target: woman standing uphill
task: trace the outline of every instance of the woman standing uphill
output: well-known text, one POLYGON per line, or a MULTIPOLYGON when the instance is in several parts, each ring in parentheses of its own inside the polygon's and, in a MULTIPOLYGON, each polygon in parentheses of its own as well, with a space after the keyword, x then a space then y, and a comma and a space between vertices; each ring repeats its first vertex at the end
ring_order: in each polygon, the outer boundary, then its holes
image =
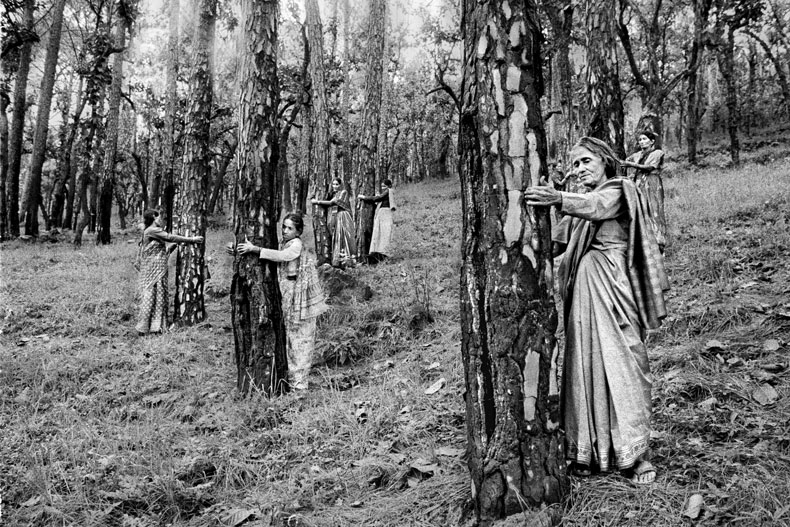
POLYGON ((577 475, 589 475, 593 466, 604 472, 616 467, 637 483, 651 483, 657 472, 647 458, 651 426, 651 378, 644 338, 647 329, 657 328, 666 313, 662 292, 668 288, 662 258, 642 207, 637 188, 630 180, 617 177, 619 164, 612 149, 600 140, 583 137, 571 152, 572 169, 589 192, 582 194, 560 192, 548 187, 530 187, 525 192, 526 204, 534 206, 557 205, 566 216, 555 228, 553 236, 558 252, 565 251, 557 274, 563 299, 566 344, 562 385, 562 410, 568 456, 577 475))
POLYGON ((167 263, 168 255, 176 246, 167 247, 166 243, 203 243, 203 236, 186 237, 168 233, 161 228, 161 216, 157 210, 149 209, 144 212, 143 217, 145 227, 140 245, 140 259, 139 288, 141 297, 136 328, 139 335, 144 335, 150 333, 160 333, 166 327, 167 305, 168 269, 167 263))
MULTIPOLYGON (((303 390, 308 389, 308 376, 313 360, 315 340, 316 318, 328 308, 315 268, 315 263, 303 249, 303 243, 299 236, 303 233, 304 224, 302 216, 295 213, 288 213, 282 222, 282 238, 279 250, 269 249, 259 247, 246 240, 238 245, 238 252, 242 254, 258 254, 260 259, 280 263, 278 273, 279 285, 282 297, 282 308, 286 331, 286 345, 289 376, 289 383, 292 389, 303 390)), ((232 244, 228 249, 229 254, 233 254, 232 244)))
POLYGON ((359 194, 358 199, 377 204, 369 253, 369 259, 373 264, 382 260, 390 254, 389 247, 391 242, 393 223, 392 211, 396 210, 392 186, 392 182, 389 178, 382 181, 381 190, 381 194, 373 196, 367 196, 359 194))
POLYGON ((638 142, 640 150, 627 157, 622 163, 624 167, 635 169, 634 181, 646 199, 650 216, 654 224, 656 240, 662 252, 666 243, 667 235, 667 227, 664 209, 664 190, 661 174, 664 152, 655 148, 656 135, 649 131, 638 133, 638 142))
POLYGON ((336 177, 331 184, 332 192, 329 199, 325 201, 312 199, 311 203, 328 208, 327 225, 331 234, 332 248, 331 264, 334 268, 353 263, 356 256, 356 247, 354 222, 350 213, 351 208, 347 191, 342 188, 342 181, 336 177))

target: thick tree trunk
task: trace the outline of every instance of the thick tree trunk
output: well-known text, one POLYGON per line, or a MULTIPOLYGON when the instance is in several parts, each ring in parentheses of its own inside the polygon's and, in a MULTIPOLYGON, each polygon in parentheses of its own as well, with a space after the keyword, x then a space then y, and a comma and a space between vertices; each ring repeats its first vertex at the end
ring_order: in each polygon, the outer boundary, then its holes
MULTIPOLYGON (((363 111, 358 164, 354 174, 358 184, 358 192, 367 195, 375 194, 376 167, 382 96, 382 83, 384 63, 386 8, 386 0, 370 0, 370 5, 367 35, 367 47, 368 55, 366 76, 365 103, 363 111)), ((372 237, 374 208, 371 204, 361 203, 356 218, 357 254, 360 261, 367 258, 372 237)))
POLYGON ((727 30, 726 39, 722 41, 717 53, 719 68, 725 84, 725 100, 728 113, 727 120, 727 125, 730 141, 729 147, 732 164, 738 166, 740 161, 740 146, 738 130, 740 120, 740 116, 737 93, 737 80, 735 76, 734 41, 734 29, 730 26, 727 30))
MULTIPOLYGON (((186 118, 183 173, 181 179, 180 219, 179 223, 184 234, 188 236, 206 236, 207 220, 206 203, 211 167, 210 134, 211 114, 213 95, 213 61, 217 0, 200 0, 197 6, 199 17, 193 41, 194 50, 190 83, 190 104, 186 118)), ((185 244, 178 247, 177 261, 176 292, 174 296, 174 322, 183 325, 194 325, 206 319, 204 291, 205 244, 185 244)))
POLYGON ((53 8, 49 39, 39 93, 38 110, 30 167, 30 172, 26 187, 25 234, 29 236, 38 236, 39 227, 38 216, 38 210, 41 203, 41 186, 42 170, 45 158, 50 116, 51 104, 55 79, 55 73, 59 52, 65 0, 57 0, 53 8))
POLYGON ((8 157, 9 129, 7 115, 7 108, 10 104, 10 100, 4 88, 0 93, 0 241, 8 239, 8 206, 7 195, 8 157))
POLYGON ((607 142, 621 158, 625 158, 624 127, 624 114, 619 80, 616 39, 616 2, 609 0, 585 0, 586 47, 587 53, 586 82, 587 87, 585 107, 586 113, 582 129, 586 135, 592 136, 607 142))
POLYGON ((541 36, 534 1, 508 6, 505 1, 464 0, 464 62, 459 146, 463 212, 461 291, 462 353, 465 367, 468 457, 477 516, 480 526, 490 525, 498 519, 530 508, 537 512, 542 505, 559 502, 568 489, 562 439, 559 429, 559 407, 556 364, 558 352, 554 334, 558 322, 552 292, 552 259, 548 209, 526 209, 522 199, 523 189, 547 176, 546 142, 540 105, 542 91, 540 49, 541 36))
POLYGON ((179 0, 169 0, 169 27, 165 82, 166 104, 165 126, 163 139, 161 163, 164 173, 162 179, 164 183, 163 201, 167 230, 171 231, 173 224, 173 211, 175 195, 175 176, 176 164, 175 160, 176 120, 178 101, 176 88, 179 69, 179 28, 180 6, 179 0))
MULTIPOLYGON (((101 173, 101 197, 97 211, 97 221, 96 244, 106 245, 111 243, 111 217, 115 180, 115 169, 119 129, 122 82, 123 82, 123 62, 126 54, 124 50, 116 53, 113 59, 112 78, 109 94, 108 111, 106 119, 106 137, 103 150, 104 154, 101 173)), ((115 45, 122 50, 126 44, 126 33, 128 21, 123 16, 119 16, 116 29, 115 45)))
MULTIPOLYGON (((7 178, 9 234, 13 237, 18 237, 20 233, 20 220, 19 187, 20 183, 21 161, 23 145, 24 118, 26 111, 26 91, 31 60, 32 39, 28 38, 20 47, 19 56, 19 65, 17 71, 14 92, 12 100, 12 109, 13 113, 9 138, 8 153, 8 174, 7 178)), ((34 0, 24 0, 24 13, 25 27, 29 34, 34 34, 34 12, 35 4, 34 0)))
MULTIPOLYGON (((278 147, 276 122, 279 97, 277 73, 277 44, 278 10, 276 0, 242 0, 240 26, 243 30, 240 73, 238 179, 236 215, 234 219, 237 242, 248 238, 259 247, 277 248, 276 224, 278 209, 276 179, 278 147)), ((276 264, 262 262, 255 254, 235 257, 231 294, 238 390, 246 393, 254 386, 271 395, 283 391, 287 374, 285 336, 276 264)))
MULTIPOLYGON (((329 120, 324 65, 323 32, 317 0, 305 0, 306 14, 306 28, 310 51, 309 70, 311 81, 311 125, 312 135, 310 174, 311 195, 321 200, 325 200, 331 176, 329 158, 330 151, 329 138, 329 120)), ((327 224, 327 208, 313 205, 312 214, 316 256, 318 265, 331 261, 331 249, 330 236, 327 224)))

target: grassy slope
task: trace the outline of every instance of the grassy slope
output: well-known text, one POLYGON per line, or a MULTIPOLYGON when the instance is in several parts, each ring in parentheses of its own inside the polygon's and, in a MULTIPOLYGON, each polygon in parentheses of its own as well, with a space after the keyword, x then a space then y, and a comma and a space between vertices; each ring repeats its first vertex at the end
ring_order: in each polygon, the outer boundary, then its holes
MULTIPOLYGON (((300 520, 307 525, 452 525, 471 494, 462 454, 465 438, 458 305, 460 197, 456 181, 410 185, 399 193, 394 260, 351 272, 376 292, 370 301, 337 306, 320 324, 319 348, 329 362, 313 369, 314 390, 305 398, 240 398, 236 393, 228 297, 230 263, 220 250, 229 233, 216 231, 209 238, 214 296, 209 299, 209 323, 142 340, 134 335, 134 233, 117 233, 113 246, 75 251, 67 244, 6 244, 2 251, 2 303, 5 307, 0 344, 0 479, 4 519, 8 525, 236 525, 269 525, 270 518, 300 520), (447 384, 435 394, 427 395, 424 390, 442 377, 447 384), (436 320, 422 328, 426 308, 436 320)), ((709 168, 695 173, 670 166, 675 177, 667 180, 668 210, 674 233, 668 263, 673 283, 668 324, 651 338, 656 434, 653 453, 660 472, 656 485, 640 489, 615 476, 573 481, 573 491, 565 505, 565 525, 680 525, 687 497, 700 493, 706 505, 698 524, 788 525, 790 450, 790 383, 786 344, 790 339, 787 257, 790 253, 790 227, 787 222, 790 163, 786 159, 736 170, 709 168), (754 399, 760 385, 773 385, 779 400, 764 406, 754 399)))

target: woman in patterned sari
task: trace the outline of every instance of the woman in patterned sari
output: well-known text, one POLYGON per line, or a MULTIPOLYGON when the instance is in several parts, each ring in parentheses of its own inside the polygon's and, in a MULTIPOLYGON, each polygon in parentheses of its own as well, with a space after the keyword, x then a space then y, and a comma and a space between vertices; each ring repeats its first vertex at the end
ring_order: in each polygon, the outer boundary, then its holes
MULTIPOLYGON (((246 240, 238 245, 238 253, 243 254, 258 254, 260 259, 279 263, 278 278, 282 299, 282 307, 286 333, 286 348, 290 388, 300 391, 308 390, 308 378, 314 357, 316 322, 317 317, 328 309, 325 298, 315 267, 315 262, 303 248, 301 237, 304 226, 302 215, 295 213, 288 213, 282 222, 282 237, 279 250, 259 247, 246 240)), ((232 245, 227 251, 233 255, 232 245)))
POLYGON ((168 270, 167 263, 168 255, 175 247, 176 243, 203 243, 203 236, 187 237, 168 233, 161 228, 161 218, 158 211, 149 209, 145 211, 143 217, 145 227, 140 245, 139 293, 141 297, 136 328, 139 335, 145 335, 151 333, 161 333, 166 326, 167 312, 167 304, 168 270), (168 243, 174 244, 168 247, 168 243))
POLYGON ((656 135, 649 131, 643 131, 638 136, 638 142, 640 150, 627 157, 622 163, 624 167, 634 169, 634 181, 641 192, 646 198, 650 216, 654 225, 656 239, 662 253, 667 239, 667 227, 664 209, 664 191, 661 173, 664 155, 662 150, 655 148, 656 135))
POLYGON ((342 181, 336 177, 331 183, 332 193, 327 201, 312 199, 313 204, 328 208, 327 226, 330 232, 332 244, 331 266, 340 267, 354 263, 356 253, 355 229, 353 219, 350 212, 351 208, 347 191, 342 188, 342 181))
POLYGON ((657 471, 647 458, 651 427, 651 376, 644 339, 647 329, 655 329, 666 314, 663 293, 668 286, 661 255, 646 216, 644 201, 634 183, 618 176, 619 163, 610 147, 600 140, 584 137, 571 152, 572 169, 589 191, 581 194, 558 191, 548 186, 530 187, 525 192, 526 204, 534 206, 558 206, 566 215, 553 231, 556 253, 564 253, 557 275, 563 300, 565 329, 565 354, 563 366, 561 404, 566 440, 566 452, 575 475, 588 476, 594 467, 603 472, 618 468, 636 483, 652 483, 657 471))

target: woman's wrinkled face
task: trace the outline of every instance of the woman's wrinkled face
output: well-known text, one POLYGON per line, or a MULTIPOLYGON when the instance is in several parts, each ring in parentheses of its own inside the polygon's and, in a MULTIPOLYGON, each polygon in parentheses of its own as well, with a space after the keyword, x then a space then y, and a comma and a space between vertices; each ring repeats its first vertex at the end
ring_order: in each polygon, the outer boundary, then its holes
POLYGON ((341 187, 340 183, 338 181, 334 180, 333 180, 331 184, 332 191, 335 192, 339 191, 341 187))
POLYGON ((154 217, 154 219, 153 224, 156 226, 161 228, 162 226, 162 218, 161 214, 154 217))
POLYGON ((571 162, 574 174, 579 177, 580 183, 589 189, 595 189, 606 180, 605 169, 605 164, 602 158, 587 149, 583 147, 576 147, 571 153, 571 162))
POLYGON ((285 242, 289 241, 298 236, 298 232, 293 223, 290 219, 283 220, 282 229, 282 241, 285 242))
POLYGON ((649 138, 648 136, 641 134, 640 134, 638 138, 638 143, 641 149, 644 150, 649 148, 653 146, 654 142, 654 141, 649 138))

